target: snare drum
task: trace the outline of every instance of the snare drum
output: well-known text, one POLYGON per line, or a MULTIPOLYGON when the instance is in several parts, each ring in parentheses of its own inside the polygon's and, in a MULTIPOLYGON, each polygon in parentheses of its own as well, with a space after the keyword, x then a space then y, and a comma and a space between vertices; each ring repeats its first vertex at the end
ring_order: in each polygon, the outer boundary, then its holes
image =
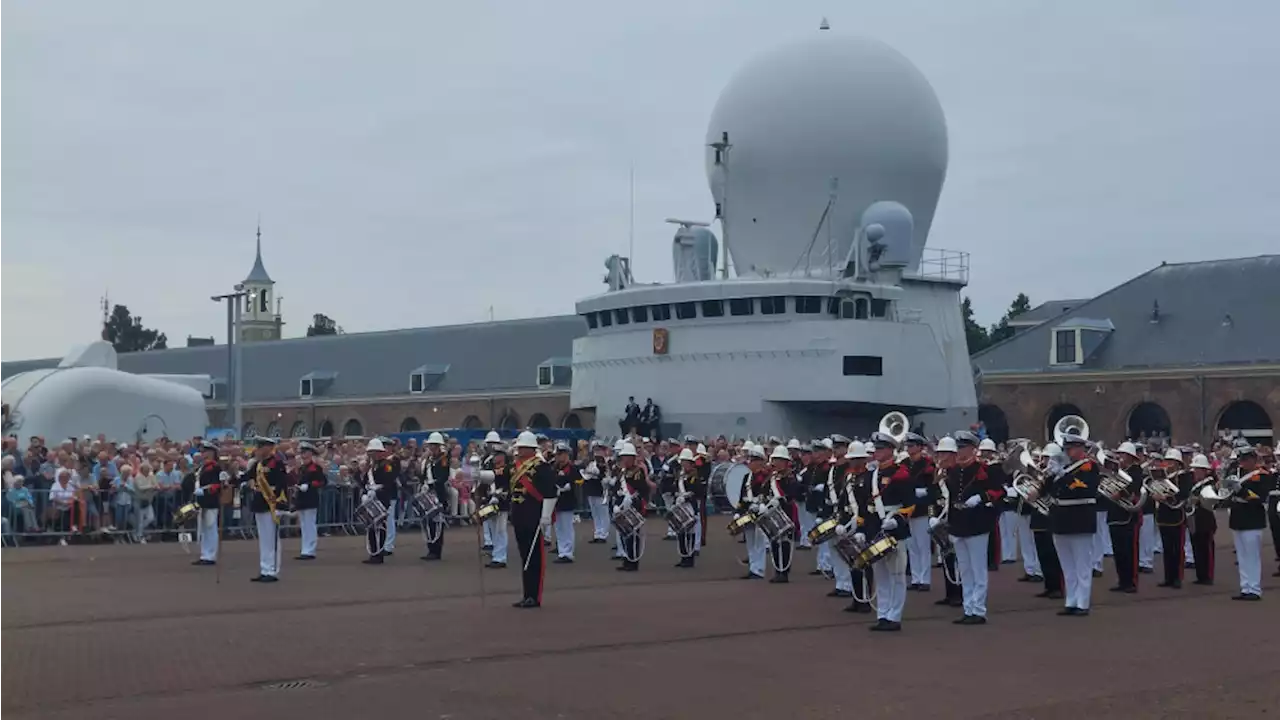
POLYGON ((949 532, 949 523, 945 520, 940 520, 935 526, 929 530, 929 534, 942 557, 948 557, 955 554, 955 548, 949 532))
POLYGON ((674 505, 667 515, 667 521, 670 528, 675 534, 683 534, 692 531, 699 519, 697 514, 692 504, 688 502, 682 502, 674 505))
POLYGON ((355 522, 360 525, 370 527, 382 522, 387 518, 388 512, 387 507, 378 498, 373 497, 359 506, 356 510, 354 516, 355 522))
POLYGON ((615 527, 621 536, 629 536, 639 533, 644 523, 644 516, 634 508, 630 507, 624 507, 613 515, 612 522, 615 527))
POLYGON ((887 535, 876 539, 863 549, 855 561, 854 568, 865 569, 875 564, 896 551, 898 542, 894 537, 887 535))
POLYGON ((855 533, 849 533, 837 536, 833 543, 833 549, 840 558, 848 567, 852 568, 856 566, 858 558, 867 545, 865 542, 859 543, 855 538, 855 533))
POLYGON ((749 512, 735 513, 728 527, 728 531, 730 535, 736 537, 742 535, 747 528, 755 524, 756 520, 756 516, 749 512))
POLYGON ((789 515, 783 507, 779 506, 766 510, 755 520, 758 527, 772 543, 794 539, 795 526, 789 515))
POLYGON ((499 511, 498 505, 486 503, 478 508, 472 517, 473 522, 482 522, 497 515, 499 511))
POLYGON ((829 541, 836 536, 836 530, 840 524, 837 518, 829 518, 820 522, 808 532, 808 538, 812 544, 818 545, 829 541))
POLYGON ((425 485, 412 497, 411 505, 423 524, 436 520, 442 515, 443 507, 433 487, 425 485))
POLYGON ((187 503, 179 508, 175 513, 173 517, 173 523, 177 528, 185 525, 190 521, 198 517, 200 510, 199 506, 195 503, 187 503))

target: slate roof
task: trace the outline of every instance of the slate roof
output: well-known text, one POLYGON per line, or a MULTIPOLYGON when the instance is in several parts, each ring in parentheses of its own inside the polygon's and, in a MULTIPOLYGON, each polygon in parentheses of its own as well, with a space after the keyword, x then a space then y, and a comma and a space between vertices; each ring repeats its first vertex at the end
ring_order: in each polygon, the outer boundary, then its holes
MULTIPOLYGON (((333 381, 314 400, 409 396, 410 373, 425 365, 448 368, 443 378, 426 395, 537 388, 537 366, 548 358, 571 356, 573 340, 586 332, 585 320, 575 315, 247 343, 242 348, 243 375, 242 400, 246 403, 284 401, 299 402, 299 380, 308 373, 334 373, 333 381)), ((223 380, 227 374, 227 346, 220 345, 119 354, 119 369, 133 373, 204 374, 223 380)), ((57 366, 60 358, 2 363, 0 371, 4 378, 28 370, 57 366)))
POLYGON ((1072 309, 1088 301, 1088 299, 1068 299, 1064 300, 1052 300, 1042 303, 1011 319, 1008 324, 1013 327, 1029 327, 1054 318, 1060 317, 1072 309))
POLYGON ((1277 318, 1280 313, 1280 254, 1246 258, 1163 264, 1090 300, 1085 301, 973 356, 972 363, 982 374, 1087 371, 1280 363, 1280 334, 1277 330, 1277 318), (1109 320, 1116 328, 1082 366, 1051 366, 1049 362, 1052 333, 1057 326, 1070 325, 1073 319, 1109 320), (1158 322, 1152 322, 1153 310, 1158 304, 1158 322))

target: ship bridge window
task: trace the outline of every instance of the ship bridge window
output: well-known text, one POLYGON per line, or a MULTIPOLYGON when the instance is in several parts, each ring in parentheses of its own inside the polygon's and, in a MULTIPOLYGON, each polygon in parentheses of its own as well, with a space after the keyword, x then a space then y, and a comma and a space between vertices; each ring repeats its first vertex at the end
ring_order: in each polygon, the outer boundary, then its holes
POLYGON ((760 298, 761 313, 766 315, 777 314, 786 314, 786 300, 785 296, 772 296, 770 297, 764 297, 760 298))
POLYGON ((874 318, 883 318, 887 317, 889 308, 889 301, 884 299, 872 299, 871 304, 871 316, 874 318))
POLYGON ((629 324, 630 320, 627 308, 625 308, 614 310, 617 325, 629 324))
POLYGON ((703 317, 722 317, 724 313, 723 301, 719 300, 708 300, 702 302, 703 317))
POLYGON ((612 327, 612 315, 609 311, 605 310, 599 312, 599 320, 601 327, 612 327))
POLYGON ((817 314, 822 312, 823 298, 816 296, 795 296, 796 313, 805 314, 817 314))
POLYGON ((585 316, 589 329, 596 329, 598 326, 598 322, 596 313, 590 312, 585 314, 585 316))
POLYGON ((682 302, 676 304, 676 315, 677 319, 684 320, 693 319, 697 317, 696 302, 682 302))
POLYGON ((648 306, 637 306, 632 308, 631 307, 632 318, 635 323, 643 323, 648 322, 649 310, 648 306))
POLYGON ((663 304, 651 306, 653 319, 656 321, 669 321, 671 318, 671 305, 663 304))
POLYGON ((729 301, 730 310, 730 314, 734 316, 748 316, 754 314, 754 298, 736 298, 729 301))
POLYGON ((869 316, 869 302, 867 298, 857 298, 854 302, 854 311, 855 319, 866 320, 869 316))
POLYGON ((848 355, 843 357, 843 376, 883 376, 883 361, 881 356, 848 355))

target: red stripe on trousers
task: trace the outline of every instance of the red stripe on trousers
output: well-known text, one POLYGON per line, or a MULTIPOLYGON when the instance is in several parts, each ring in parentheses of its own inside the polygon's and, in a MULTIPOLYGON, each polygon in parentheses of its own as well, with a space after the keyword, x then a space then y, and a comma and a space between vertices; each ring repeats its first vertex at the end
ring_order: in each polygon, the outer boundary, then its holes
POLYGON ((1139 540, 1141 533, 1141 529, 1143 522, 1143 517, 1139 513, 1137 522, 1134 527, 1132 545, 1133 553, 1131 557, 1132 561, 1132 586, 1137 588, 1139 574, 1138 570, 1139 556, 1139 540))
POLYGON ((1186 555, 1185 556, 1186 538, 1186 527, 1185 523, 1179 527, 1179 538, 1178 545, 1179 561, 1177 565, 1178 571, 1178 578, 1181 582, 1185 577, 1186 555))
POLYGON ((539 577, 536 601, 540 604, 542 600, 546 568, 546 544, 539 533, 534 539, 537 545, 540 556, 539 577))
POLYGON ((1213 582, 1215 578, 1215 571, 1216 549, 1214 540, 1214 536, 1211 532, 1207 539, 1207 546, 1206 550, 1208 565, 1208 581, 1213 582))

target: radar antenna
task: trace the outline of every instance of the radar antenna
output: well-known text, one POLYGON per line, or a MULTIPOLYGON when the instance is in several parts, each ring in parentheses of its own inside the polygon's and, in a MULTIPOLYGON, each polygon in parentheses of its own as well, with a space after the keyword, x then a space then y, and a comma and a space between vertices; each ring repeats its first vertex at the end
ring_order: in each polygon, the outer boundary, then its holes
POLYGON ((721 279, 728 279, 728 269, 730 257, 729 232, 727 226, 727 201, 729 190, 729 176, 728 155, 731 148, 728 132, 724 130, 720 141, 708 145, 715 151, 714 160, 714 166, 719 175, 721 192, 716 207, 716 219, 720 220, 721 226, 721 241, 723 249, 723 265, 721 271, 721 279))

